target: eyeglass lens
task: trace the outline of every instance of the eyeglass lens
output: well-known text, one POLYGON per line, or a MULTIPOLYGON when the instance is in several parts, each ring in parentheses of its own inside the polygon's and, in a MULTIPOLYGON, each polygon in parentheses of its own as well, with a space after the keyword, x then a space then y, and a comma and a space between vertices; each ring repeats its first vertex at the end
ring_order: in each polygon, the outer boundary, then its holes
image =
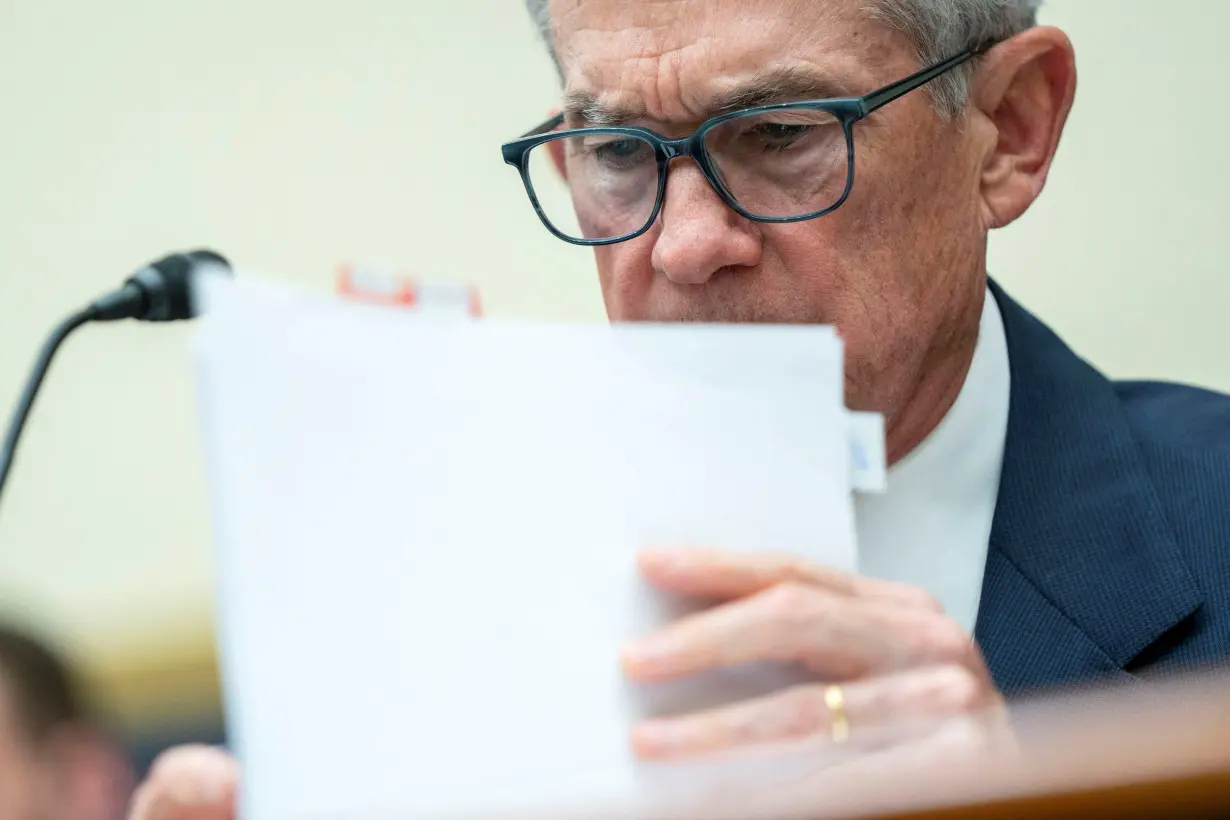
MULTIPOLYGON (((848 169, 848 146, 842 123, 829 112, 805 109, 787 109, 739 116, 721 123, 705 132, 704 145, 714 171, 730 195, 751 215, 769 218, 790 218, 826 210, 838 202, 846 189, 848 169)), ((642 138, 621 134, 589 133, 562 137, 534 148, 528 158, 528 174, 543 213, 556 230, 571 238, 591 240, 613 239, 635 233, 645 227, 653 214, 659 186, 659 169, 653 144, 642 138), (568 183, 560 179, 550 154, 561 151, 568 183)))

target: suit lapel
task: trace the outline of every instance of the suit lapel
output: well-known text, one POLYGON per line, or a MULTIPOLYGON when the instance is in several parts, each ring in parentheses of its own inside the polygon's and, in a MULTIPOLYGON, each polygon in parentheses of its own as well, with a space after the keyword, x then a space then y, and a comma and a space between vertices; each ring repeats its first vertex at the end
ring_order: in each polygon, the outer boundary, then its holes
POLYGON ((1122 677, 1131 660, 1199 607, 1202 597, 1184 562, 1140 456, 1126 416, 1111 383, 1073 353, 1052 332, 991 283, 1003 316, 1011 369, 1011 399, 1000 490, 993 525, 976 635, 996 682, 1008 693, 1102 677, 1122 677))

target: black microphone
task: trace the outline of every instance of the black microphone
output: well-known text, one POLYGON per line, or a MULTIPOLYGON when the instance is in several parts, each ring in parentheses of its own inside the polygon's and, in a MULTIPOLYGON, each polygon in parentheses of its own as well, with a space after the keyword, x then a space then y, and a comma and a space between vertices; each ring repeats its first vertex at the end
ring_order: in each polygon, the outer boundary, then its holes
POLYGON ((91 312, 90 320, 103 321, 132 318, 144 321, 173 321, 193 318, 196 312, 192 303, 192 280, 207 268, 230 273, 230 264, 220 255, 206 249, 186 253, 172 254, 133 273, 121 288, 94 301, 86 310, 91 312))
POLYGON ((14 460, 17 445, 35 398, 56 352, 68 336, 79 327, 92 321, 112 321, 129 318, 144 321, 160 322, 190 319, 196 315, 193 294, 193 281, 197 276, 208 273, 231 274, 231 268, 226 259, 212 250, 199 250, 174 254, 152 263, 134 272, 120 288, 97 299, 56 326, 43 345, 13 414, 0 455, 0 494, 2 494, 14 460))

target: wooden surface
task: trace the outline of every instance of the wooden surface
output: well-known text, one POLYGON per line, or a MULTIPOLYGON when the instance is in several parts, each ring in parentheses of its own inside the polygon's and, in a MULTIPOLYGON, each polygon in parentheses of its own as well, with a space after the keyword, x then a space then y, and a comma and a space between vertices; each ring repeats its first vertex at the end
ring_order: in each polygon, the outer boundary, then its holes
POLYGON ((1154 782, 1078 790, 1066 793, 1025 797, 930 811, 899 813, 893 817, 905 820, 973 820, 977 818, 1068 818, 1113 817, 1119 820, 1132 820, 1147 818, 1181 818, 1185 820, 1230 817, 1230 770, 1217 773, 1183 776, 1154 782))

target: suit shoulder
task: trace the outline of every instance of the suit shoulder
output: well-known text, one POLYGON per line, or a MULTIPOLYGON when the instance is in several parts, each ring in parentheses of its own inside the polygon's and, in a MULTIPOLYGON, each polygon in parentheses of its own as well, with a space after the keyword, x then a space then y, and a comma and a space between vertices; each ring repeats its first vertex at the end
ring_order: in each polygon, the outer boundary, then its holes
POLYGON ((1204 457, 1221 456, 1226 459, 1226 468, 1230 471, 1230 395, 1195 386, 1155 381, 1121 381, 1114 384, 1130 423, 1140 443, 1147 448, 1161 448, 1173 452, 1187 450, 1204 457))

